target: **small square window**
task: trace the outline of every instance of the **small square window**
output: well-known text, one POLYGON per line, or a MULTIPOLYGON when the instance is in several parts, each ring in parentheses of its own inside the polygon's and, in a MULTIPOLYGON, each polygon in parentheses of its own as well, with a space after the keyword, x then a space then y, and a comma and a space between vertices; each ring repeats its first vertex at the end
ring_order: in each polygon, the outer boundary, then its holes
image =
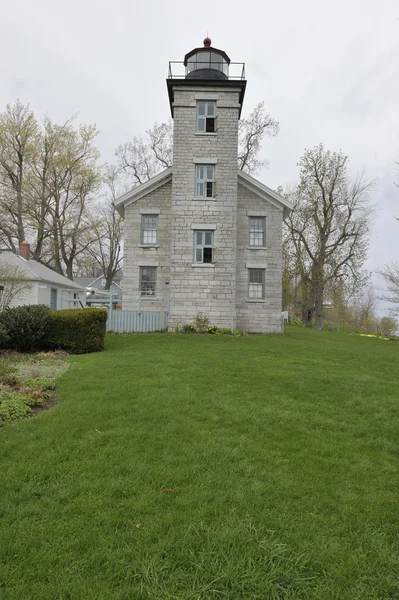
POLYGON ((141 220, 141 244, 150 246, 157 244, 158 232, 158 215, 142 215, 141 220))
POLYGON ((156 293, 156 267, 140 267, 140 294, 142 298, 150 299, 151 297, 155 297, 156 293))
POLYGON ((249 217, 249 246, 256 247, 265 247, 265 217, 249 217))
POLYGON ((248 286, 248 299, 264 299, 265 295, 265 269, 249 269, 248 286))
POLYGON ((200 133, 213 133, 216 129, 215 125, 216 119, 216 101, 197 101, 197 124, 196 131, 200 133))
POLYGON ((211 198, 215 197, 215 165, 196 165, 195 170, 195 198, 211 198))
POLYGON ((200 231, 198 230, 194 232, 194 263, 213 263, 213 246, 214 232, 210 230, 208 231, 200 231))

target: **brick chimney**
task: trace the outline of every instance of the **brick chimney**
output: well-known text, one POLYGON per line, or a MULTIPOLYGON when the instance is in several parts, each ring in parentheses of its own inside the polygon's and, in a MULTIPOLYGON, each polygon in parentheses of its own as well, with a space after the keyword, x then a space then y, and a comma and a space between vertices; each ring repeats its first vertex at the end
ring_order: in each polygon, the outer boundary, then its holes
POLYGON ((29 260, 30 254, 30 244, 26 241, 22 241, 20 244, 19 248, 20 256, 24 258, 25 260, 29 260))

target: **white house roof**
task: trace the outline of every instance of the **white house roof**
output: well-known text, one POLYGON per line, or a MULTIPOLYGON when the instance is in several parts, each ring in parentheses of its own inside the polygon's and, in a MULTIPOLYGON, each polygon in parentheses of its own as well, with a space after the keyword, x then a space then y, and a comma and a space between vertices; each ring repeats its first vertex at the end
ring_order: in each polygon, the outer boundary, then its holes
POLYGON ((8 265, 16 267, 25 273, 27 280, 32 281, 43 281, 67 288, 76 289, 82 291, 84 288, 49 268, 34 260, 27 260, 22 257, 11 252, 0 253, 0 266, 3 262, 8 265))
MULTIPOLYGON (((172 179, 172 167, 163 171, 143 184, 137 186, 116 200, 114 204, 116 209, 121 216, 124 217, 124 211, 125 207, 135 202, 163 185, 172 179)), ((238 182, 261 198, 284 211, 285 217, 292 208, 291 202, 253 177, 238 169, 238 182)))

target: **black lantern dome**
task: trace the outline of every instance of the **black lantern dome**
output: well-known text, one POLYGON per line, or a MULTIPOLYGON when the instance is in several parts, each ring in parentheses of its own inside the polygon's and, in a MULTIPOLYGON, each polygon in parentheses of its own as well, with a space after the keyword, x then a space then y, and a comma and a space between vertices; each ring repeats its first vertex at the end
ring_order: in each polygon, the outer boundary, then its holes
POLYGON ((228 79, 229 75, 229 71, 230 59, 224 51, 211 47, 211 38, 205 37, 203 48, 197 48, 186 54, 184 60, 184 64, 186 68, 186 79, 199 79, 212 80, 210 79, 223 80, 228 79))

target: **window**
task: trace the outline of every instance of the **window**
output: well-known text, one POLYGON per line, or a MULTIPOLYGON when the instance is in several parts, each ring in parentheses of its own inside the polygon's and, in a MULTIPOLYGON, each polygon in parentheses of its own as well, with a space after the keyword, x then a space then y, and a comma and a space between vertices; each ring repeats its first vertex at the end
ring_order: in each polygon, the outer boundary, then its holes
POLYGON ((158 216, 154 215, 142 215, 141 220, 141 245, 156 245, 157 243, 158 220, 158 216))
POLYGON ((140 294, 142 298, 146 298, 155 297, 156 293, 156 267, 140 267, 140 294))
POLYGON ((213 263, 213 231, 204 231, 194 230, 194 263, 213 263))
POLYGON ((195 170, 195 198, 213 198, 215 195, 215 165, 196 165, 195 170))
POLYGON ((264 247, 265 243, 265 217, 249 217, 249 246, 255 246, 264 247))
POLYGON ((197 127, 196 131, 200 133, 210 133, 215 132, 216 110, 216 101, 197 101, 197 127))
POLYGON ((51 288, 50 297, 50 307, 54 310, 58 309, 57 308, 57 289, 53 288, 51 288))
POLYGON ((249 269, 249 280, 248 299, 264 299, 265 293, 264 285, 265 277, 264 278, 265 273, 264 269, 249 269))

